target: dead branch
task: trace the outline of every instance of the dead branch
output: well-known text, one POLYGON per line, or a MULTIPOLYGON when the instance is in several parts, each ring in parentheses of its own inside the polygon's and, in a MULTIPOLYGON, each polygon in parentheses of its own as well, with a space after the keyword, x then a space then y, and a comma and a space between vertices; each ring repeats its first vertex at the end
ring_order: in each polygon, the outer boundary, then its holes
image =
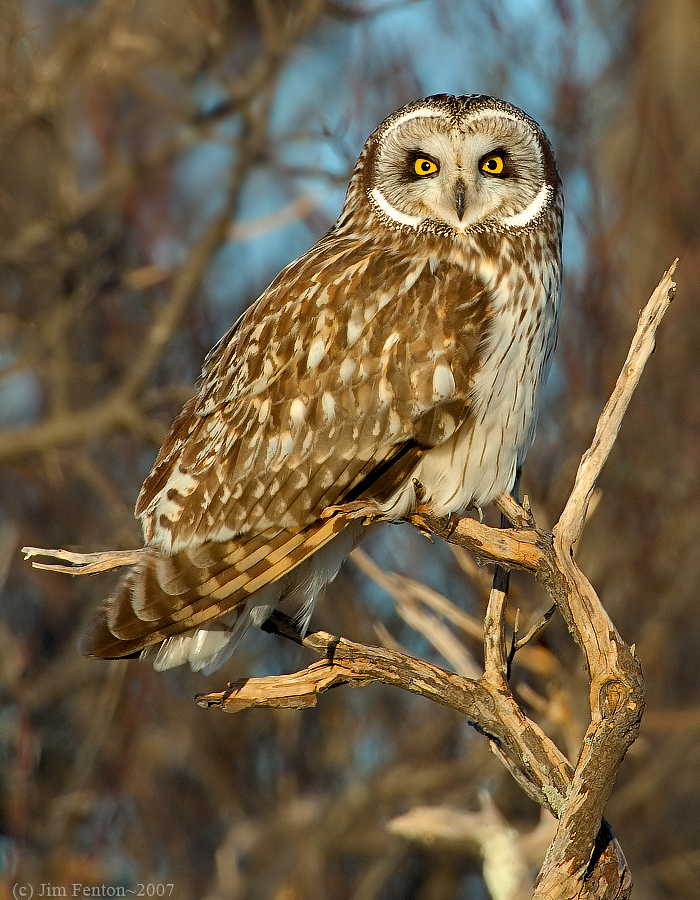
POLYGON ((198 696, 199 705, 232 711, 251 706, 314 706, 318 694, 344 683, 355 686, 376 682, 392 684, 460 711, 487 735, 528 793, 558 816, 558 827, 539 875, 534 895, 535 900, 571 898, 625 898, 631 893, 631 877, 621 849, 602 815, 622 759, 637 735, 645 702, 644 685, 639 662, 616 630, 595 592, 573 559, 573 545, 580 536, 596 481, 613 445, 631 397, 653 347, 656 330, 675 293, 674 263, 657 287, 641 315, 632 346, 613 393, 600 418, 591 447, 583 456, 573 489, 562 516, 551 533, 538 529, 529 510, 504 497, 498 504, 513 526, 503 531, 465 517, 456 525, 422 507, 406 518, 419 528, 474 552, 478 557, 531 572, 546 588, 584 654, 590 679, 590 721, 575 769, 536 724, 526 717, 511 694, 507 680, 508 658, 505 636, 505 594, 497 589, 491 592, 484 629, 485 672, 478 680, 460 676, 395 651, 364 646, 319 631, 301 640, 287 624, 275 617, 276 629, 314 651, 322 659, 300 672, 289 675, 236 682, 225 691, 198 696))
POLYGON ((638 734, 645 703, 645 694, 640 664, 613 625, 593 588, 575 563, 572 546, 580 536, 596 481, 617 437, 624 414, 646 363, 654 348, 656 330, 676 292, 672 279, 677 259, 665 274, 642 312, 630 350, 613 392, 599 420, 592 445, 582 458, 572 492, 560 519, 553 529, 553 545, 556 570, 553 574, 561 589, 553 595, 571 633, 583 649, 589 672, 591 722, 584 738, 573 781, 571 795, 544 863, 534 897, 558 899, 567 884, 582 884, 587 876, 599 826, 620 762, 638 734))
POLYGON ((559 537, 563 545, 570 547, 580 538, 588 508, 599 475, 616 439, 625 413, 649 357, 654 350, 656 330, 675 295, 675 284, 672 279, 678 260, 676 259, 661 280, 641 314, 630 349, 612 394, 599 419, 591 446, 584 454, 578 469, 573 489, 558 523, 553 530, 559 537))
POLYGON ((21 549, 25 559, 31 559, 36 556, 52 558, 62 561, 56 564, 45 563, 34 560, 31 565, 35 568, 65 574, 74 575, 96 574, 114 570, 121 567, 134 565, 142 554, 145 548, 122 551, 101 551, 90 553, 79 553, 61 549, 55 550, 37 548, 28 546, 21 549))
POLYGON ((321 660, 301 671, 288 675, 246 679, 229 685, 225 691, 198 695, 197 702, 202 707, 217 707, 230 712, 254 706, 303 708, 316 705, 317 695, 342 684, 361 686, 377 682, 394 685, 459 711, 499 744, 517 764, 535 791, 546 791, 548 806, 553 812, 564 804, 572 769, 568 761, 535 723, 527 719, 508 692, 503 692, 483 678, 473 679, 457 675, 432 664, 395 651, 363 645, 323 632, 315 632, 302 639, 285 616, 275 612, 267 627, 311 649, 321 660))

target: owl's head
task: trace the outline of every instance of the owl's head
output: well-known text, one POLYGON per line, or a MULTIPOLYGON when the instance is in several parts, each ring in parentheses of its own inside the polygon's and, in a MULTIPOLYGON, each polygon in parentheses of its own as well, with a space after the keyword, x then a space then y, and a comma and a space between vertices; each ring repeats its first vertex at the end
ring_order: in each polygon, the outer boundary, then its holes
POLYGON ((535 227, 552 204, 561 200, 560 179, 551 145, 541 127, 518 107, 484 95, 437 95, 411 103, 389 116, 368 139, 355 171, 348 196, 350 202, 354 187, 362 189, 377 216, 386 224, 420 231, 455 234, 494 229, 506 231, 535 227))

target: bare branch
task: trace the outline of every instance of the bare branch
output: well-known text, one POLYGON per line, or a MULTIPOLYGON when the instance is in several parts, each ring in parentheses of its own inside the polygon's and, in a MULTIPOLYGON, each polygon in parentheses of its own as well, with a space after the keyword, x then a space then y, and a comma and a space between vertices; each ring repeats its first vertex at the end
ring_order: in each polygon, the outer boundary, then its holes
POLYGON ((38 556, 43 556, 64 561, 64 564, 52 564, 44 563, 33 560, 32 566, 38 569, 57 572, 64 574, 75 575, 95 574, 113 570, 121 567, 134 565, 147 548, 121 551, 107 551, 88 553, 80 553, 60 549, 56 550, 42 549, 28 546, 21 549, 26 560, 38 556))
POLYGON ((637 735, 645 703, 644 685, 639 663, 618 633, 592 587, 575 562, 571 548, 584 526, 588 504, 600 471, 612 448, 631 397, 653 348, 655 332, 675 293, 675 285, 671 278, 675 267, 675 261, 652 295, 641 315, 632 345, 612 395, 599 419, 592 445, 582 459, 571 496, 553 532, 554 568, 544 581, 562 613, 572 634, 584 651, 589 673, 591 722, 584 739, 574 775, 570 799, 561 815, 557 832, 541 871, 535 895, 537 899, 562 897, 574 884, 583 885, 590 873, 591 853, 596 844, 604 809, 610 794, 618 767, 637 735))
POLYGON ((619 764, 637 734, 644 706, 644 684, 637 660, 617 632, 591 586, 576 564, 570 548, 582 529, 594 484, 615 440, 623 416, 653 346, 654 333, 676 289, 671 279, 675 263, 660 283, 644 311, 628 357, 612 396, 601 415, 592 446, 583 457, 572 495, 552 535, 536 528, 529 510, 500 497, 500 506, 515 525, 513 529, 492 529, 469 517, 455 524, 421 506, 407 518, 425 532, 440 536, 485 558, 531 571, 546 587, 585 654, 591 681, 591 722, 584 739, 575 770, 515 702, 507 686, 507 656, 505 646, 505 593, 497 583, 491 593, 485 624, 485 675, 477 680, 460 677, 393 651, 364 647, 324 633, 309 635, 302 643, 325 658, 302 672, 273 679, 252 679, 230 686, 229 691, 198 697, 198 703, 231 711, 248 705, 312 705, 317 693, 341 683, 356 685, 377 681, 393 684, 462 711, 486 733, 528 793, 547 804, 560 820, 539 877, 534 898, 616 898, 629 896, 631 881, 624 856, 602 816, 619 764))
POLYGON ((641 314, 629 352, 612 394, 599 419, 591 446, 582 457, 572 491, 555 530, 562 542, 562 546, 572 546, 580 536, 584 525, 588 506, 601 470, 611 451, 628 405, 648 359, 654 349, 656 331, 675 294, 675 284, 672 279, 678 260, 676 259, 661 280, 641 314))
POLYGON ((452 708, 465 715, 504 749, 530 780, 540 787, 550 809, 555 812, 564 802, 572 771, 570 764, 553 743, 534 722, 528 720, 510 695, 496 689, 484 679, 473 679, 457 675, 432 664, 395 651, 363 645, 323 632, 315 632, 302 639, 285 616, 275 612, 266 627, 294 640, 322 657, 321 661, 290 675, 250 678, 230 684, 226 690, 197 696, 197 703, 204 707, 216 707, 232 713, 250 707, 306 707, 315 705, 317 695, 341 684, 357 686, 378 682, 394 685, 452 708))
POLYGON ((511 661, 514 655, 532 641, 537 634, 543 629, 556 611, 556 604, 551 606, 529 630, 523 637, 517 637, 517 625, 514 631, 512 653, 510 659, 511 661))

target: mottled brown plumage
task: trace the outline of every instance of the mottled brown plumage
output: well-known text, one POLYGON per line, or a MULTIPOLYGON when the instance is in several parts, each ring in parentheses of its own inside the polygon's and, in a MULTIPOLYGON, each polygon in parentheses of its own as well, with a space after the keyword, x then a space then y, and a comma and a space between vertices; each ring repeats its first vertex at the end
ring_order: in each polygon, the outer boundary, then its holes
POLYGON ((369 137, 355 170, 340 220, 318 244, 286 268, 215 347, 206 361, 198 392, 177 419, 137 500, 148 549, 97 617, 83 639, 84 652, 105 657, 156 652, 154 664, 161 669, 186 661, 208 672, 222 663, 250 621, 258 624, 287 596, 302 604, 301 625, 305 627, 314 599, 367 529, 342 511, 331 518, 321 518, 325 508, 360 499, 379 504, 389 518, 400 518, 415 500, 413 478, 423 484, 426 502, 442 513, 487 503, 509 486, 533 438, 539 395, 556 338, 562 210, 561 187, 551 148, 540 127, 516 108, 490 98, 441 96, 416 102, 392 115, 369 137))

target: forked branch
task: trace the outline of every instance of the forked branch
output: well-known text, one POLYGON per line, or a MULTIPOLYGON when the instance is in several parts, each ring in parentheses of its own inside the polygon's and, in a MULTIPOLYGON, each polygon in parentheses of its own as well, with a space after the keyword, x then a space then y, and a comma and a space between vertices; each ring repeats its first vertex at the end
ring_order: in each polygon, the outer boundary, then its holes
POLYGON ((315 652, 321 660, 292 675, 247 680, 229 685, 225 691, 198 696, 198 704, 233 712, 249 706, 314 706, 318 694, 343 683, 355 686, 378 682, 395 685, 460 711, 485 733, 524 789, 560 820, 535 887, 536 900, 624 898, 631 893, 631 877, 620 846, 602 817, 619 765, 638 732, 645 702, 644 685, 639 663, 613 624, 592 587, 575 562, 571 548, 579 538, 596 481, 614 443, 625 412, 654 345, 656 330, 675 293, 674 263, 659 284, 642 313, 628 356, 613 392, 599 420, 592 445, 583 456, 569 500, 552 533, 538 529, 529 510, 503 496, 498 504, 513 526, 504 530, 491 528, 469 517, 456 524, 421 507, 406 518, 423 531, 469 549, 482 559, 529 571, 547 590, 585 656, 590 679, 590 721, 575 768, 517 704, 508 686, 505 633, 505 596, 499 591, 492 592, 485 624, 485 672, 478 680, 459 676, 399 652, 361 645, 319 631, 302 639, 277 615, 271 626, 315 652))

